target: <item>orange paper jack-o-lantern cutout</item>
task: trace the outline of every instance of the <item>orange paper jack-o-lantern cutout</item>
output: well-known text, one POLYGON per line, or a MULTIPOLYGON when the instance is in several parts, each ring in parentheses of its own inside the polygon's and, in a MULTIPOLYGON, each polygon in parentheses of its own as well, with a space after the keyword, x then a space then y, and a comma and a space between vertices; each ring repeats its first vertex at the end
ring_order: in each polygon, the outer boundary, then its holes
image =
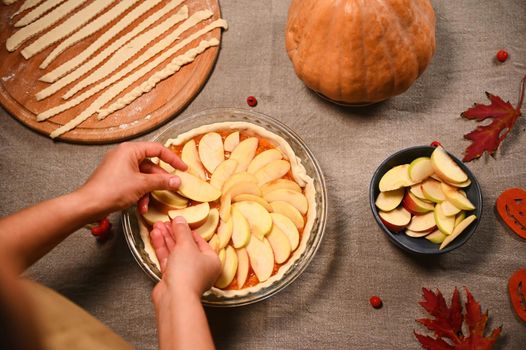
POLYGON ((498 198, 496 202, 496 208, 499 215, 506 224, 511 230, 522 238, 526 239, 526 190, 518 188, 512 188, 503 192, 498 198))
POLYGON ((521 270, 517 271, 510 277, 508 284, 508 290, 512 306, 518 316, 522 321, 526 322, 526 268, 521 270))

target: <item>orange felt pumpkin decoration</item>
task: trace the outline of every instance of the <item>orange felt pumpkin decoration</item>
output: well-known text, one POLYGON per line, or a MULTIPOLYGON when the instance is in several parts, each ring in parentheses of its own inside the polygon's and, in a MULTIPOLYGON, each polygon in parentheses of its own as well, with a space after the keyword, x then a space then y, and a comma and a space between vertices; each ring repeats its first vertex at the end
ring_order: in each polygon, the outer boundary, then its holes
POLYGON ((519 188, 512 188, 503 192, 498 198, 496 202, 496 208, 499 215, 511 230, 519 236, 526 239, 526 190, 519 188))
POLYGON ((512 306, 517 315, 522 321, 526 322, 526 268, 521 270, 517 271, 510 277, 508 284, 508 290, 512 306))
POLYGON ((399 94, 408 89, 429 64, 435 51, 435 15, 429 0, 293 0, 289 10, 286 34, 286 47, 298 77, 310 88, 335 102, 354 105, 375 103, 399 94))

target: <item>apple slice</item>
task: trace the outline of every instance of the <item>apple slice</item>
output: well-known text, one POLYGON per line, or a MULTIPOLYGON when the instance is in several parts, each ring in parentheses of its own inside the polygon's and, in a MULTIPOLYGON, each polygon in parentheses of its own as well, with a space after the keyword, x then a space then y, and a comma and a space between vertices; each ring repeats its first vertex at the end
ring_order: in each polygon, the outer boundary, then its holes
POLYGON ((263 237, 263 240, 258 239, 256 236, 252 235, 248 244, 246 248, 249 258, 250 264, 259 282, 263 282, 267 280, 272 274, 274 266, 274 256, 273 251, 267 239, 263 237))
POLYGON ((279 179, 284 176, 289 172, 290 168, 290 163, 285 160, 274 160, 267 164, 262 167, 254 174, 258 181, 258 185, 262 186, 272 181, 279 179))
POLYGON ((442 210, 445 216, 453 216, 459 213, 461 210, 452 204, 449 200, 446 200, 442 202, 442 210))
POLYGON ((411 213, 402 207, 399 207, 389 212, 379 211, 378 213, 381 220, 387 228, 395 232, 398 232, 405 228, 411 221, 411 213))
POLYGON ((275 225, 274 225, 270 233, 266 237, 272 248, 274 254, 275 262, 281 264, 285 262, 289 257, 291 253, 291 244, 288 237, 275 225))
POLYGON ((225 288, 230 285, 234 278, 236 274, 238 267, 238 258, 236 253, 233 247, 230 245, 226 247, 225 254, 225 259, 221 275, 215 283, 215 286, 219 288, 225 288))
POLYGON ((442 243, 439 249, 441 250, 444 248, 460 235, 469 225, 477 219, 476 215, 470 215, 463 220, 456 226, 451 234, 447 237, 445 239, 442 243))
POLYGON ((214 208, 215 209, 210 209, 210 211, 207 219, 205 223, 196 229, 195 232, 199 234, 202 238, 208 241, 214 234, 219 222, 219 213, 218 209, 214 208))
POLYGON ((251 201, 256 202, 264 207, 268 212, 272 212, 272 208, 270 204, 264 199, 260 196, 251 194, 239 194, 232 198, 232 202, 251 201))
POLYGON ((271 208, 272 208, 271 212, 281 214, 289 218, 295 225, 298 230, 303 229, 305 224, 304 219, 301 213, 293 206, 290 203, 282 201, 275 201, 270 204, 271 208))
POLYGON ((415 184, 410 187, 409 190, 413 195, 422 200, 427 201, 422 191, 421 184, 415 184))
POLYGON ((446 198, 441 188, 441 183, 433 179, 429 178, 422 183, 421 186, 422 191, 426 199, 436 203, 439 203, 445 200, 446 198))
POLYGON ((185 208, 184 209, 172 210, 168 212, 170 219, 174 219, 175 217, 180 216, 184 217, 185 219, 191 227, 198 227, 205 223, 207 220, 211 210, 208 202, 202 203, 185 208))
POLYGON ((468 178, 469 179, 461 183, 456 183, 445 181, 444 182, 453 187, 459 188, 463 188, 467 187, 471 184, 471 180, 468 178))
POLYGON ((410 179, 409 174, 409 164, 402 164, 394 167, 385 173, 380 180, 379 184, 379 188, 381 192, 390 191, 398 189, 403 187, 407 187, 411 186, 416 183, 410 179))
POLYGON ((433 152, 431 156, 431 162, 435 173, 442 179, 447 182, 460 183, 464 182, 469 179, 467 175, 459 166, 445 151, 442 147, 437 147, 433 152))
POLYGON ((407 225, 407 230, 415 232, 425 232, 429 233, 437 226, 434 216, 434 212, 429 212, 422 215, 417 215, 413 216, 408 226, 407 225))
POLYGON ((245 248, 239 248, 241 249, 236 249, 236 251, 238 258, 238 264, 237 275, 236 275, 238 287, 240 289, 243 287, 247 279, 250 265, 249 260, 249 258, 247 252, 245 248))
POLYGON ((268 183, 261 187, 263 194, 279 189, 287 189, 302 193, 302 190, 300 186, 295 182, 291 180, 285 179, 278 179, 268 183))
POLYGON ((447 236, 439 230, 436 230, 424 237, 432 243, 438 244, 442 243, 447 236))
POLYGON ((227 191, 223 193, 226 193, 222 196, 228 194, 233 198, 239 195, 244 194, 249 194, 257 196, 261 196, 262 194, 260 189, 258 185, 252 182, 239 182, 235 184, 227 191))
POLYGON ((219 244, 219 240, 218 235, 214 234, 208 242, 209 245, 217 254, 221 248, 220 248, 219 244))
POLYGON ((446 184, 442 182, 442 189, 448 201, 458 208, 464 210, 473 210, 476 208, 467 197, 457 189, 446 184))
POLYGON ((232 152, 239 143, 240 142, 239 131, 237 131, 230 134, 225 138, 224 143, 224 150, 228 152, 232 152))
POLYGON ((258 139, 255 137, 251 137, 242 141, 235 147, 230 156, 230 159, 234 159, 238 161, 238 165, 236 169, 236 173, 240 172, 244 172, 247 170, 248 166, 255 156, 258 145, 258 139))
POLYGON ((404 196, 405 192, 405 188, 401 188, 393 191, 380 192, 375 202, 375 204, 380 210, 385 211, 390 211, 396 208, 401 202, 404 196))
POLYGON ((245 218, 249 224, 251 233, 259 239, 263 239, 272 229, 272 218, 268 212, 265 208, 256 202, 243 201, 245 202, 238 202, 233 204, 232 207, 239 211, 245 218))
POLYGON ((460 211, 455 217, 455 223, 454 225, 455 227, 458 226, 459 223, 464 220, 466 216, 466 212, 464 211, 460 211))
POLYGON ((446 216, 443 211, 442 208, 442 203, 438 203, 435 207, 434 213, 434 217, 438 228, 441 232, 447 235, 451 234, 453 230, 455 221, 455 217, 453 216, 446 216))
POLYGON ((282 153, 277 149, 270 149, 265 151, 264 151, 254 157, 254 158, 250 163, 247 169, 248 173, 254 174, 263 167, 273 161, 277 160, 281 160, 283 157, 282 153))
POLYGON ((169 164, 161 160, 159 160, 158 166, 159 164, 160 168, 171 174, 171 172, 172 174, 175 170, 176 169, 169 164))
POLYGON ((220 249, 226 247, 232 236, 233 230, 233 220, 231 219, 227 221, 225 221, 221 220, 219 226, 217 233, 218 241, 218 246, 220 249))
POLYGON ((273 225, 278 227, 288 238, 290 242, 291 250, 294 251, 298 247, 300 238, 298 229, 291 220, 287 217, 281 214, 277 213, 271 213, 273 225))
POLYGON ((167 190, 157 190, 151 192, 151 197, 158 203, 169 210, 174 209, 181 209, 187 207, 188 201, 186 198, 182 197, 175 193, 167 190))
POLYGON ((402 206, 411 213, 416 215, 426 213, 434 210, 434 204, 425 202, 413 195, 410 191, 406 191, 402 201, 402 206))
POLYGON ((288 189, 279 189, 267 193, 263 195, 264 199, 271 203, 275 201, 283 201, 287 202, 299 210, 301 214, 306 214, 308 209, 308 203, 306 197, 301 193, 288 189))
POLYGON ((221 190, 224 184, 228 179, 232 177, 238 164, 237 160, 231 159, 227 159, 218 165, 215 170, 212 174, 210 180, 210 184, 217 189, 221 190))
POLYGON ((246 219, 237 208, 233 207, 232 210, 232 222, 233 226, 232 237, 232 241, 235 248, 239 248, 243 247, 247 245, 250 239, 250 227, 248 222, 246 219))
POLYGON ((251 182, 255 184, 257 184, 257 178, 253 175, 246 172, 241 172, 233 175, 223 183, 222 192, 225 193, 229 191, 232 187, 238 183, 243 182, 251 182))
POLYGON ((405 232, 406 235, 413 238, 419 238, 424 237, 430 234, 431 231, 426 231, 420 232, 412 231, 408 229, 406 229, 405 232))
POLYGON ((231 215, 231 193, 227 193, 221 197, 220 204, 220 208, 219 212, 221 220, 227 221, 230 219, 231 215))
POLYGON ((211 202, 217 200, 221 195, 221 191, 220 191, 208 183, 186 172, 176 170, 175 174, 181 179, 181 183, 179 187, 177 192, 183 196, 189 199, 200 202, 211 202))
POLYGON ((225 248, 221 249, 218 253, 218 256, 221 263, 221 267, 223 268, 225 261, 226 249, 225 248))
POLYGON ((185 144, 182 149, 181 154, 181 158, 188 167, 187 172, 203 180, 207 179, 206 178, 205 171, 199 157, 195 141, 192 139, 185 144))
POLYGON ((142 214, 142 216, 146 222, 150 225, 154 225, 157 222, 169 222, 170 220, 169 216, 159 211, 152 207, 149 207, 146 213, 142 214))
POLYGON ((210 132, 202 136, 199 142, 199 147, 198 151, 200 159, 202 164, 206 169, 209 173, 213 173, 219 164, 224 161, 224 155, 223 142, 221 137, 218 133, 214 132, 210 132))
POLYGON ((409 166, 408 171, 410 179, 415 183, 418 183, 426 179, 434 173, 430 158, 428 157, 419 157, 412 161, 409 166))

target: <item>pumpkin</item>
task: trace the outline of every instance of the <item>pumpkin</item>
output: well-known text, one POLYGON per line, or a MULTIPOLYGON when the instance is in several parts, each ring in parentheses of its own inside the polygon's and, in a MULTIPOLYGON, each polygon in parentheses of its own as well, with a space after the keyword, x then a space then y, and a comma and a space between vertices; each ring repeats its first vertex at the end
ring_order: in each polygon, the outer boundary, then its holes
POLYGON ((289 9, 286 33, 286 48, 297 75, 308 87, 331 100, 344 104, 359 105, 375 103, 399 94, 407 90, 427 67, 435 51, 435 15, 429 0, 293 0, 289 9))
POLYGON ((512 188, 505 191, 497 198, 496 205, 497 212, 506 225, 515 233, 526 240, 526 190, 519 188, 512 188))

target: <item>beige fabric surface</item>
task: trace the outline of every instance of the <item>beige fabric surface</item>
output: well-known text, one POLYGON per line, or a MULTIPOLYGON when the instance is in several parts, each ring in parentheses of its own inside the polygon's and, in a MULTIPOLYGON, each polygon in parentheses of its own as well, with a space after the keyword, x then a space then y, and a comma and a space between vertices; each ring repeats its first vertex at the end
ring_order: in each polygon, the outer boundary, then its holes
MULTIPOLYGON (((481 184, 485 204, 481 224, 472 239, 460 249, 440 257, 424 258, 408 255, 390 243, 373 220, 368 201, 368 187, 373 171, 387 156, 400 149, 440 140, 450 152, 460 156, 469 143, 461 137, 475 127, 475 123, 461 119, 458 115, 475 102, 486 102, 483 91, 490 91, 516 104, 519 79, 526 74, 526 4, 525 0, 465 1, 432 0, 437 16, 437 53, 431 65, 411 89, 401 96, 368 108, 346 109, 326 102, 310 91, 297 79, 285 51, 284 32, 289 1, 278 0, 260 1, 221 1, 223 17, 228 20, 230 29, 224 34, 220 54, 212 76, 197 98, 175 119, 180 120, 205 109, 217 107, 248 108, 245 101, 247 95, 255 95, 259 102, 255 110, 277 118, 297 132, 311 149, 320 162, 328 183, 329 211, 327 228, 321 247, 306 271, 285 290, 266 301, 237 309, 206 309, 214 338, 219 349, 420 349, 412 330, 426 331, 414 321, 425 315, 419 304, 422 287, 440 288, 449 300, 454 287, 468 287, 491 317, 491 326, 504 325, 499 349, 525 349, 526 327, 512 312, 506 290, 507 279, 517 269, 526 267, 526 241, 515 238, 495 217, 494 204, 498 194, 510 187, 526 187, 526 122, 523 117, 499 150, 496 159, 485 157, 469 164, 481 184), (495 64, 494 55, 502 47, 511 53, 506 64, 495 64), (372 309, 368 301, 373 294, 381 295, 385 305, 380 311, 372 309)), ((139 349, 155 349, 157 345, 153 308, 149 298, 153 284, 135 263, 120 233, 109 243, 99 246, 85 229, 71 236, 29 271, 30 277, 60 292, 90 312, 139 349)), ((71 191, 84 181, 110 146, 81 146, 54 142, 27 129, 0 110, 0 215, 5 215, 44 199, 71 191)), ((110 217, 116 228, 120 226, 119 214, 110 217)), ((155 132, 139 139, 153 138, 155 132)))

